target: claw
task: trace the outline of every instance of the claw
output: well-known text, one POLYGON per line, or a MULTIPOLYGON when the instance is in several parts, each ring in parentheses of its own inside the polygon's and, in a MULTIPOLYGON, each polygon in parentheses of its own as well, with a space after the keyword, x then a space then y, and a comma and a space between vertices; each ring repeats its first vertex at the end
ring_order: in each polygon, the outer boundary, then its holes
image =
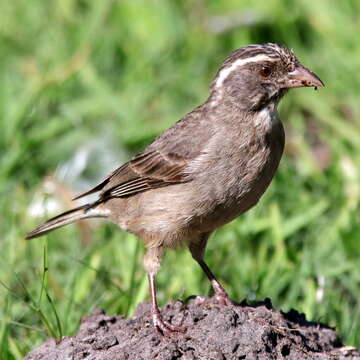
POLYGON ((215 293, 214 297, 215 297, 217 303, 221 305, 225 305, 227 306, 234 305, 234 302, 231 300, 226 292, 219 282, 215 279, 215 278, 211 280, 211 283, 213 287, 215 293))
POLYGON ((177 334, 178 333, 182 333, 186 332, 186 328, 184 327, 177 326, 173 325, 166 321, 164 321, 160 313, 158 312, 153 312, 152 316, 153 324, 158 333, 163 336, 173 336, 177 334))
POLYGON ((234 302, 230 299, 226 293, 218 293, 213 297, 215 298, 217 303, 221 305, 227 306, 234 305, 234 302))
POLYGON ((199 305, 206 304, 215 304, 225 306, 235 305, 235 303, 230 299, 226 293, 224 294, 220 294, 218 293, 211 297, 197 296, 195 298, 195 303, 199 305))

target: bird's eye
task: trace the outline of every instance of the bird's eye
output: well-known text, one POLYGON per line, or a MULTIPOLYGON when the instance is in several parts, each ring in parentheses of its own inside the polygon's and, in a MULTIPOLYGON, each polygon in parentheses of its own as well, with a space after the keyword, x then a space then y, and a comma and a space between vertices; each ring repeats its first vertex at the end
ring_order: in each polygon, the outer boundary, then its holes
POLYGON ((267 77, 271 74, 272 70, 270 66, 262 66, 259 72, 260 75, 264 77, 267 77))
POLYGON ((290 64, 287 69, 289 73, 290 72, 291 72, 295 70, 295 65, 294 64, 290 64))

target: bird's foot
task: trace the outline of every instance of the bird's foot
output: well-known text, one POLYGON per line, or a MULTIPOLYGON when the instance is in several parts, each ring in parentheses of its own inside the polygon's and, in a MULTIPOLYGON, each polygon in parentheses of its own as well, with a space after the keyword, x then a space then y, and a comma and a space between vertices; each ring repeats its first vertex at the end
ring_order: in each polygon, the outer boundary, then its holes
POLYGON ((227 306, 234 305, 234 303, 229 297, 227 293, 218 281, 214 278, 211 282, 212 285, 215 293, 214 296, 215 299, 218 304, 227 306))
POLYGON ((166 321, 164 321, 160 313, 161 312, 153 311, 152 314, 153 325, 158 333, 163 336, 173 336, 177 334, 178 333, 183 333, 187 330, 186 329, 185 327, 177 326, 173 325, 166 321))
POLYGON ((214 296, 210 297, 198 296, 195 297, 195 303, 200 305, 205 304, 213 304, 227 306, 233 305, 235 304, 229 297, 226 293, 215 293, 214 296))
POLYGON ((221 305, 227 306, 234 305, 234 303, 229 297, 226 292, 220 292, 222 293, 217 293, 214 295, 214 299, 215 297, 217 303, 221 305))

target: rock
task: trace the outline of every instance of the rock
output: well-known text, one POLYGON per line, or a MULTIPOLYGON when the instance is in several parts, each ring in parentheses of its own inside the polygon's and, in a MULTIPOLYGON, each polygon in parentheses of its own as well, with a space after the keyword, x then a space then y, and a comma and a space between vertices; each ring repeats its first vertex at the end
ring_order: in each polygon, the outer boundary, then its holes
POLYGON ((323 324, 307 321, 303 315, 294 310, 287 313, 278 312, 271 307, 269 300, 250 306, 244 303, 232 306, 221 306, 208 301, 201 303, 195 301, 185 304, 178 302, 170 303, 161 309, 164 319, 174 324, 187 327, 186 333, 170 337, 160 336, 152 327, 149 303, 140 304, 133 318, 127 319, 120 316, 108 316, 99 311, 83 319, 78 334, 72 337, 64 337, 60 342, 50 339, 26 356, 25 360, 78 360, 82 359, 93 360, 193 360, 288 359, 360 359, 360 352, 353 347, 344 347, 333 329, 323 324))

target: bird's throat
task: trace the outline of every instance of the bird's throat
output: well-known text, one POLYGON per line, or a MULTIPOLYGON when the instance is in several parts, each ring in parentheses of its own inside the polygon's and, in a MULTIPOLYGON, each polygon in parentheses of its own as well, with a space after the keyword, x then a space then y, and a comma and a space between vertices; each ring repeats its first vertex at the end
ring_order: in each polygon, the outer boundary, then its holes
POLYGON ((271 102, 265 107, 255 113, 254 116, 253 120, 254 122, 254 126, 259 130, 261 130, 267 132, 271 130, 275 123, 277 123, 279 120, 277 109, 277 105, 275 102, 271 102))

